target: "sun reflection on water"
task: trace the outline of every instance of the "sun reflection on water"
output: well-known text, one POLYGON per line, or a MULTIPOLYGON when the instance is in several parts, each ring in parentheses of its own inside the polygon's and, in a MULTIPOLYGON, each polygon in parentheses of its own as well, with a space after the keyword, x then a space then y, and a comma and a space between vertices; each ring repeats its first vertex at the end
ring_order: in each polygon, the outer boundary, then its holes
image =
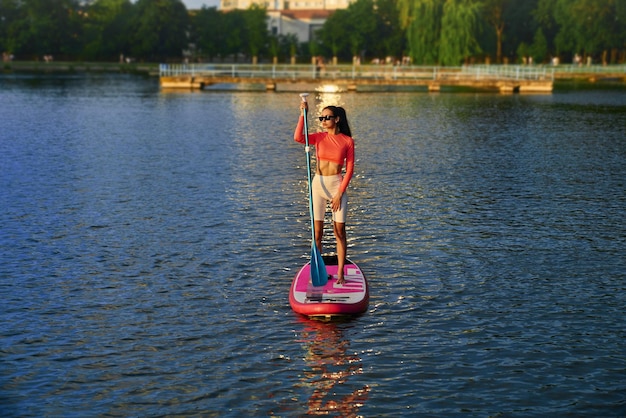
POLYGON ((348 381, 351 376, 363 374, 363 368, 361 359, 356 353, 350 354, 348 350, 350 343, 345 337, 343 331, 336 323, 315 321, 302 318, 304 328, 301 334, 306 353, 304 359, 308 367, 303 371, 302 386, 313 388, 313 392, 308 401, 307 415, 319 415, 338 414, 343 417, 357 417, 359 409, 364 405, 369 396, 370 388, 367 384, 350 391, 348 381))

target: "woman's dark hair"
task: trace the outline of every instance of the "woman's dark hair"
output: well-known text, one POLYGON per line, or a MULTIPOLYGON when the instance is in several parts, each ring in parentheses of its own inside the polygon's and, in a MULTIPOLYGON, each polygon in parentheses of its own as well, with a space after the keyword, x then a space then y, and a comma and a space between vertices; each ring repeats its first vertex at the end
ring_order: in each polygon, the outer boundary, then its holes
POLYGON ((341 107, 335 106, 328 106, 324 108, 333 111, 333 116, 340 117, 338 124, 339 132, 351 137, 352 136, 351 132, 347 118, 345 109, 341 107))

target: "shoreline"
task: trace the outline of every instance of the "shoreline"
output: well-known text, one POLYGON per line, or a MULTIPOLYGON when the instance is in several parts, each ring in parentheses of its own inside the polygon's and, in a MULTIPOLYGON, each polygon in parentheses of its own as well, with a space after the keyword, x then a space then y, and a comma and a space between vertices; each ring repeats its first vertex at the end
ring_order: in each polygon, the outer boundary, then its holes
MULTIPOLYGON (((135 74, 159 78, 159 63, 128 63, 106 62, 80 62, 60 61, 56 62, 34 61, 12 61, 3 63, 0 74, 52 74, 61 73, 65 74, 88 73, 106 73, 135 74)), ((626 73, 622 76, 618 75, 604 76, 596 72, 589 71, 569 72, 563 72, 556 68, 554 75, 554 91, 561 91, 585 89, 616 90, 626 90, 626 73)))
POLYGON ((159 71, 159 64, 145 63, 127 63, 105 62, 80 62, 60 61, 56 62, 34 61, 13 61, 11 62, 4 62, 1 73, 5 74, 10 73, 72 73, 95 72, 118 73, 142 74, 158 77, 159 71))

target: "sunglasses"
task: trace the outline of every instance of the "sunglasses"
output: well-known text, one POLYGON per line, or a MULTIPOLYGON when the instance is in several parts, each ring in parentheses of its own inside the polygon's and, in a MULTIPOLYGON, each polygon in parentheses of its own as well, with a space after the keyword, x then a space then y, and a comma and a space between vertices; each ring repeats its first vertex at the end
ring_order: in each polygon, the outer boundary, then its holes
POLYGON ((318 117, 318 118, 320 122, 325 120, 328 121, 332 120, 336 117, 335 116, 327 115, 326 116, 322 116, 318 117))

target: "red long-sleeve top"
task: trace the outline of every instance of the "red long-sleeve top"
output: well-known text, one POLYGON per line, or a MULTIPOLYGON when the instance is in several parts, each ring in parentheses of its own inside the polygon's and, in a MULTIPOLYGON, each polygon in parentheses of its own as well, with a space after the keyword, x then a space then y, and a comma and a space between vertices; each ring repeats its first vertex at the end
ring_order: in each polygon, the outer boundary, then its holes
MULTIPOLYGON (((315 145, 316 149, 316 153, 318 161, 325 160, 338 164, 342 168, 345 160, 345 173, 340 188, 341 193, 345 192, 353 175, 354 169, 354 141, 351 137, 341 133, 334 135, 327 132, 322 132, 318 133, 312 133, 308 135, 309 139, 309 145, 315 145)), ((301 114, 294 133, 294 140, 299 143, 306 144, 306 139, 304 133, 304 118, 301 114)))

